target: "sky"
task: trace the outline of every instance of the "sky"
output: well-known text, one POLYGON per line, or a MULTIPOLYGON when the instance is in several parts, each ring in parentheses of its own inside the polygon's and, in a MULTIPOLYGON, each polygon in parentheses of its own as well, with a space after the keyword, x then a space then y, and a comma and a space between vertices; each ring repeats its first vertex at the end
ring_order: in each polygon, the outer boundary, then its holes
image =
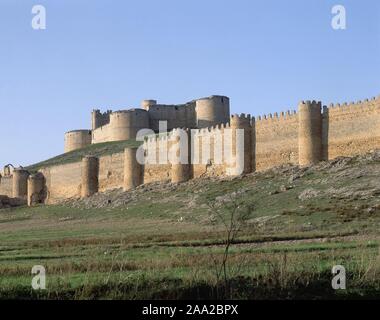
POLYGON ((380 95, 380 0, 193 0, 189 1, 169 0, 44 0, 0 0, 0 166, 10 163, 25 166, 63 153, 65 132, 74 129, 89 129, 91 125, 91 111, 95 108, 116 110, 139 106, 142 99, 156 99, 160 103, 180 103, 211 95, 228 95, 231 100, 231 113, 247 113, 254 116, 296 109, 300 100, 321 100, 324 105, 361 100, 380 95), (39 4, 46 8, 46 30, 34 30, 31 25, 33 6, 39 4), (346 30, 332 29, 332 7, 339 4, 346 8, 346 30))

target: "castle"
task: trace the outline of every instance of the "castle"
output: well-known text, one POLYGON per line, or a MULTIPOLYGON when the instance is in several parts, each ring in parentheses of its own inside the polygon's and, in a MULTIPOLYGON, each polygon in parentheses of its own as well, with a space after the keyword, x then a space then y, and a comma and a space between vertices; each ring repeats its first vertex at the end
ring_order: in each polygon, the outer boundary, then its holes
POLYGON ((207 128, 219 124, 228 122, 230 115, 230 105, 229 98, 224 96, 211 96, 211 97, 199 99, 180 105, 169 105, 157 104, 157 100, 143 100, 140 109, 134 109, 117 111, 113 112, 109 110, 102 114, 99 109, 92 112, 92 130, 76 130, 65 133, 65 152, 69 152, 89 145, 103 142, 129 140, 135 138, 138 131, 142 129, 151 129, 155 132, 159 132, 159 121, 166 121, 168 131, 178 128, 207 128))
POLYGON ((140 129, 149 129, 153 134, 145 137, 140 148, 127 148, 122 152, 98 157, 86 156, 81 161, 41 168, 37 173, 31 173, 22 168, 12 169, 9 165, 5 167, 0 179, 0 199, 6 197, 33 205, 41 203, 56 203, 69 198, 85 197, 114 188, 123 188, 127 191, 143 184, 158 181, 170 181, 178 183, 197 177, 235 175, 265 170, 279 165, 290 164, 304 166, 335 158, 339 156, 350 156, 367 153, 380 147, 380 97, 362 101, 326 106, 316 101, 302 101, 298 107, 298 111, 290 111, 266 115, 255 118, 248 115, 230 115, 230 99, 223 96, 212 96, 180 105, 161 105, 153 100, 144 100, 140 109, 101 113, 98 109, 92 112, 92 129, 71 131, 65 134, 65 152, 76 150, 88 145, 103 142, 134 139, 140 129), (178 153, 177 146, 181 138, 182 132, 190 133, 185 146, 195 152, 198 158, 194 161, 192 152, 186 152, 187 162, 157 161, 157 159, 169 159, 178 153), (167 121, 167 134, 157 134, 160 121, 167 121), (231 160, 220 154, 220 146, 231 153, 231 160), (143 163, 137 161, 138 150, 143 151, 145 159, 143 163), (237 161, 242 162, 242 171, 235 171, 237 161), (245 138, 239 143, 239 134, 245 138))

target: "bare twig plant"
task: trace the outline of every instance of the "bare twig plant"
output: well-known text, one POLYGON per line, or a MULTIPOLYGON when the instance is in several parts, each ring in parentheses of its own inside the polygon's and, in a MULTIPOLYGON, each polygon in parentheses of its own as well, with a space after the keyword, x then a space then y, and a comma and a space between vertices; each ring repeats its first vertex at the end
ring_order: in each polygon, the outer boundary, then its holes
POLYGON ((220 201, 216 201, 208 203, 209 209, 213 220, 217 225, 222 224, 225 232, 224 231, 223 243, 224 249, 221 259, 219 255, 213 255, 214 266, 214 270, 217 282, 217 296, 220 298, 218 287, 223 281, 224 289, 224 298, 230 297, 231 290, 230 289, 229 264, 230 250, 231 246, 235 241, 240 231, 243 229, 254 210, 254 206, 235 199, 231 196, 229 196, 220 201))

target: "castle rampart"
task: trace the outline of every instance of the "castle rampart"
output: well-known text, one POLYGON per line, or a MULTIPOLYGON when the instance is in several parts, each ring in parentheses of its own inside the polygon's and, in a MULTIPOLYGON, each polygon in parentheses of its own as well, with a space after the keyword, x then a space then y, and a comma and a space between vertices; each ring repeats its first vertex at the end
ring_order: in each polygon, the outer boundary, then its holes
POLYGON ((255 129, 252 133, 254 136, 252 143, 255 146, 251 148, 256 151, 252 157, 256 171, 260 171, 286 163, 294 164, 298 164, 298 137, 299 117, 296 111, 286 111, 288 112, 273 115, 271 114, 257 117, 253 124, 255 129))
MULTIPOLYGON (((116 188, 123 188, 129 190, 139 185, 157 181, 170 181, 178 183, 197 177, 235 175, 263 170, 284 164, 309 165, 322 160, 328 160, 341 156, 352 156, 365 153, 380 148, 380 97, 354 103, 339 104, 322 107, 321 102, 311 101, 301 102, 298 110, 271 114, 254 118, 249 115, 233 115, 225 121, 206 128, 173 129, 172 131, 146 137, 141 147, 146 159, 142 164, 135 161, 136 149, 128 149, 123 152, 110 155, 102 156, 98 159, 89 157, 79 162, 49 167, 41 169, 39 176, 44 178, 43 183, 23 169, 5 170, 0 178, 0 194, 26 199, 27 194, 30 205, 40 202, 54 203, 70 198, 87 197, 94 193, 116 188), (187 132, 187 157, 189 163, 177 163, 173 160, 181 156, 177 149, 181 132, 187 132), (239 145, 238 135, 245 137, 239 145), (243 167, 239 169, 236 165, 241 161, 243 167)), ((140 122, 134 123, 128 116, 137 110, 111 113, 119 116, 120 126, 134 131, 145 126, 140 122)), ((95 129, 93 136, 100 129, 112 140, 114 138, 111 123, 95 129)), ((147 109, 138 109, 137 113, 148 115, 151 109, 158 106, 152 102, 147 105, 147 109)), ((149 122, 145 119, 145 125, 149 122)))
POLYGON ((332 159, 341 156, 351 156, 357 154, 361 154, 380 147, 380 97, 368 100, 351 103, 330 105, 329 109, 325 106, 323 114, 323 129, 324 159, 332 159))
POLYGON ((136 133, 141 129, 150 129, 155 132, 159 132, 159 127, 160 121, 165 121, 167 130, 172 130, 176 128, 204 128, 229 121, 230 109, 230 105, 229 98, 224 96, 211 96, 211 97, 194 100, 184 104, 177 104, 170 105, 158 104, 156 100, 143 100, 141 103, 141 109, 133 109, 117 111, 114 112, 110 110, 103 113, 96 109, 92 113, 92 129, 90 138, 86 135, 86 130, 77 130, 66 133, 65 138, 65 152, 71 151, 82 148, 86 145, 114 141, 118 141, 132 139, 136 137, 136 133))

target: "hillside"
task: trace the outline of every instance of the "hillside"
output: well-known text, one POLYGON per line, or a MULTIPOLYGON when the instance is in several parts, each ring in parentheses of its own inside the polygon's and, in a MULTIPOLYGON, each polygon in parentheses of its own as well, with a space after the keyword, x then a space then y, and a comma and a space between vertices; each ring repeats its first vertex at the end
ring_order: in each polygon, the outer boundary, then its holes
POLYGON ((207 178, 192 180, 184 184, 158 183, 142 186, 128 194, 119 189, 96 195, 84 200, 72 199, 59 205, 0 210, 0 265, 1 281, 0 297, 83 298, 220 298, 220 283, 217 279, 215 270, 225 249, 225 230, 222 223, 231 216, 231 204, 238 204, 238 208, 253 207, 231 248, 228 269, 230 291, 222 296, 232 298, 276 299, 309 298, 317 299, 332 298, 378 298, 380 294, 380 150, 363 156, 342 158, 308 167, 285 166, 236 178, 207 178), (46 265, 48 277, 48 290, 38 294, 30 291, 30 269, 35 264, 46 265), (331 290, 331 268, 339 263, 347 268, 349 288, 344 291, 331 290))
POLYGON ((69 163, 80 161, 84 156, 88 155, 95 156, 99 157, 100 156, 123 152, 126 147, 137 147, 142 143, 134 140, 128 140, 126 141, 119 141, 93 144, 81 149, 62 154, 47 160, 29 166, 25 168, 32 172, 37 172, 40 168, 69 163))

